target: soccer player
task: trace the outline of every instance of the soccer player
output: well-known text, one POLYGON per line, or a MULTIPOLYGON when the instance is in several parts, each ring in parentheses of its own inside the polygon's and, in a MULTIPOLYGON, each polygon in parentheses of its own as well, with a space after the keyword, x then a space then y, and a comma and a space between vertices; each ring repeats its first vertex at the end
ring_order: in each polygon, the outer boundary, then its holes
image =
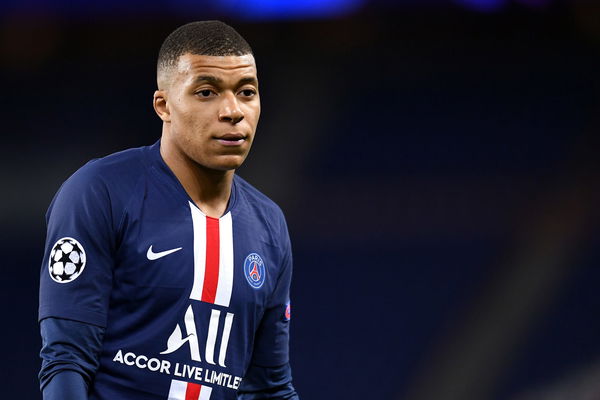
POLYGON ((48 209, 46 249, 41 271, 39 319, 42 339, 40 384, 45 400, 151 400, 299 399, 291 383, 288 350, 290 307, 289 293, 292 269, 291 248, 285 221, 280 208, 234 173, 250 151, 260 114, 260 104, 256 65, 250 45, 232 28, 219 21, 201 21, 182 26, 169 35, 159 51, 154 108, 163 123, 161 139, 152 146, 130 149, 87 163, 62 185, 48 209))

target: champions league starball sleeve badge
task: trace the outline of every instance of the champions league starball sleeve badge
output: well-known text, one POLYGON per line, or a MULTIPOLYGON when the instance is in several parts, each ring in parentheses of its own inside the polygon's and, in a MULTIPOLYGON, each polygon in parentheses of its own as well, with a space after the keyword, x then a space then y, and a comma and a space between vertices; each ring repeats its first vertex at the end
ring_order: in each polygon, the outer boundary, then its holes
POLYGON ((64 237, 57 241, 52 248, 49 259, 49 273, 51 278, 58 283, 67 283, 71 282, 80 276, 84 269, 86 264, 86 255, 82 245, 75 239, 68 237, 64 237))

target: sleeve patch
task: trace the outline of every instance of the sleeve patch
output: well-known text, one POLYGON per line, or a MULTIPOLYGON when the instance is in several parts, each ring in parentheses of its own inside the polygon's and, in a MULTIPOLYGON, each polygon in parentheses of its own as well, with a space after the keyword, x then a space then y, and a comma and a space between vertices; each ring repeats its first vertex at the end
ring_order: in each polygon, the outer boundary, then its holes
POLYGON ((58 283, 68 283, 73 281, 80 276, 84 269, 86 264, 86 254, 82 245, 76 239, 69 237, 65 237, 58 240, 54 245, 51 250, 49 258, 49 272, 51 279, 58 283))

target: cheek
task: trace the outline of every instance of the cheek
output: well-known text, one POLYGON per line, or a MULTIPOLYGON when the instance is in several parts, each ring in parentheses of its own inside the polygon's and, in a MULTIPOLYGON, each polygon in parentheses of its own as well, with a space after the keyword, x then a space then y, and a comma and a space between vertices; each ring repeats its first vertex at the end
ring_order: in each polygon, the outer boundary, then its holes
POLYGON ((179 133, 192 139, 200 135, 200 136, 207 130, 210 125, 210 121, 205 109, 183 108, 178 110, 177 116, 173 120, 179 133))
POLYGON ((260 104, 259 104, 256 111, 256 121, 258 122, 261 112, 261 109, 260 104))
POLYGON ((258 122, 260 115, 261 110, 260 105, 253 106, 249 106, 247 111, 245 113, 247 119, 249 123, 250 123, 254 126, 256 126, 258 122))
POLYGON ((179 131, 179 127, 185 126, 187 124, 187 120, 189 119, 187 110, 181 102, 182 101, 178 101, 171 104, 171 121, 173 128, 179 131))

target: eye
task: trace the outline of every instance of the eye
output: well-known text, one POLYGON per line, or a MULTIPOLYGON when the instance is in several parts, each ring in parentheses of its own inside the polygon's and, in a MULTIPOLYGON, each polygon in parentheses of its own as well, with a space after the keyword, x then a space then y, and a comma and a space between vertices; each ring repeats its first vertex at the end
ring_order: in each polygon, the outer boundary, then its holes
POLYGON ((244 89, 239 92, 242 96, 247 97, 253 97, 255 94, 256 96, 256 90, 252 89, 244 89))
POLYGON ((204 89, 196 92, 194 93, 198 96, 202 98, 207 98, 215 94, 212 90, 208 89, 204 89))

